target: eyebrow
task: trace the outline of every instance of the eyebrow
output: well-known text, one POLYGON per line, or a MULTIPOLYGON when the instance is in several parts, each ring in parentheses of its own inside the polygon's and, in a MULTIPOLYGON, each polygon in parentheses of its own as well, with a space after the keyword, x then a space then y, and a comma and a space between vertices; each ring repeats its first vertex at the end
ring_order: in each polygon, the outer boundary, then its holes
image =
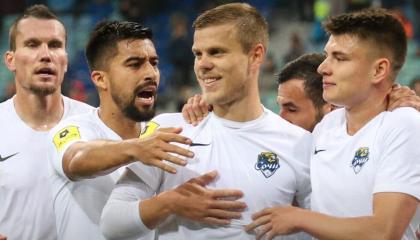
POLYGON ((285 102, 287 103, 280 103, 281 106, 286 107, 293 107, 297 108, 297 107, 294 103, 290 102, 285 102))

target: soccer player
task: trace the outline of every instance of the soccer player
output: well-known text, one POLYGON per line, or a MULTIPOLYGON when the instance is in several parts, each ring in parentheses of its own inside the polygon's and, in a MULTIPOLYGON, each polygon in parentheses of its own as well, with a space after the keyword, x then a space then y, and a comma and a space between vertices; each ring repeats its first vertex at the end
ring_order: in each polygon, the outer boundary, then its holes
MULTIPOLYGON (((312 132, 316 124, 322 119, 324 115, 336 108, 335 106, 325 101, 322 96, 323 89, 322 86, 322 75, 317 72, 318 67, 326 57, 322 54, 316 53, 309 53, 301 56, 285 65, 278 75, 278 91, 277 102, 280 107, 279 115, 286 120, 308 131, 312 132)), ((399 107, 410 106, 420 111, 420 97, 416 96, 414 92, 405 86, 394 85, 388 97, 389 101, 387 110, 391 111, 399 107)), ((182 111, 184 117, 187 121, 195 126, 207 115, 211 106, 206 103, 200 94, 189 98, 182 111)))
POLYGON ((370 9, 357 12, 344 14, 331 18, 325 25, 325 29, 331 34, 325 48, 326 58, 317 70, 323 75, 324 100, 344 108, 331 112, 315 127, 313 156, 311 162, 311 180, 312 184, 311 211, 290 206, 264 209, 253 216, 254 222, 248 226, 247 230, 258 229, 258 238, 266 237, 271 240, 274 236, 303 231, 321 239, 416 239, 415 230, 420 222, 418 216, 414 218, 420 195, 420 150, 417 143, 420 138, 420 116, 413 108, 400 108, 390 112, 386 111, 388 94, 405 59, 407 44, 406 36, 400 22, 384 9, 370 9))
POLYGON ((53 182, 54 207, 57 218, 58 235, 60 239, 104 239, 99 229, 99 219, 103 208, 119 175, 117 170, 120 166, 139 161, 147 165, 155 166, 171 173, 175 172, 174 168, 162 161, 163 159, 176 164, 185 165, 186 161, 168 153, 177 154, 182 157, 193 157, 192 152, 169 143, 191 144, 191 140, 178 134, 181 128, 170 128, 160 131, 146 139, 138 139, 141 128, 141 123, 153 117, 157 90, 160 76, 158 66, 159 59, 152 41, 152 30, 134 22, 105 21, 97 25, 92 33, 86 48, 86 55, 91 72, 91 78, 98 90, 100 101, 100 107, 89 112, 67 119, 54 128, 50 133, 51 147, 50 151, 53 170, 52 178, 53 182))
POLYGON ((48 169, 47 151, 48 141, 48 131, 62 120, 72 115, 88 111, 91 107, 83 103, 75 101, 61 95, 61 88, 68 61, 66 49, 66 31, 64 26, 56 16, 44 5, 35 5, 26 9, 23 14, 16 19, 10 28, 9 35, 9 49, 4 56, 5 63, 10 71, 15 75, 16 95, 0 104, 0 130, 3 136, 0 141, 0 233, 9 239, 57 239, 54 213, 52 206, 53 202, 48 169))
MULTIPOLYGON (((267 51, 268 34, 266 21, 256 9, 245 3, 235 3, 218 6, 203 13, 194 22, 194 42, 192 48, 195 58, 194 70, 206 101, 213 106, 213 111, 195 128, 183 120, 182 114, 163 114, 153 119, 148 125, 148 129, 182 125, 184 134, 192 139, 191 149, 195 152, 194 158, 187 159, 188 165, 178 169, 177 174, 171 175, 157 169, 146 169, 138 164, 130 165, 114 190, 103 212, 101 227, 108 238, 138 237, 156 228, 159 239, 252 239, 256 236, 244 232, 244 226, 250 222, 252 213, 264 207, 291 204, 295 197, 300 206, 306 206, 310 190, 308 166, 310 153, 301 149, 309 149, 311 145, 311 137, 310 133, 289 123, 262 106, 259 97, 258 76, 267 51), (228 202, 233 198, 226 198, 218 194, 215 189, 230 189, 239 189, 244 196, 240 199, 248 206, 242 213, 233 215, 225 210, 234 209, 242 210, 243 206, 228 202), (189 180, 215 169, 218 175, 212 172, 210 176, 200 182, 189 180), (196 201, 191 201, 188 206, 179 202, 190 195, 196 195, 196 201), (213 204, 214 199, 224 200, 223 204, 213 204), (226 219, 219 219, 219 214, 224 214, 226 219)), ((148 130, 141 136, 148 135, 148 130)))

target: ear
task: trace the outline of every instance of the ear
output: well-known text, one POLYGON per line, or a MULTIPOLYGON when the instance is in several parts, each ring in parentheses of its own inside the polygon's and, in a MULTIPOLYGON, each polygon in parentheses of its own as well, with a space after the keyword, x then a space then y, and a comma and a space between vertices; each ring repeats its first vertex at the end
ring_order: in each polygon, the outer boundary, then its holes
POLYGON ((374 64, 374 70, 373 74, 372 83, 377 84, 384 80, 388 79, 390 75, 391 71, 391 64, 388 58, 381 58, 377 60, 376 60, 374 64))
POLYGON ((91 72, 91 79, 92 81, 98 89, 103 90, 107 90, 108 88, 108 82, 106 78, 106 73, 102 71, 97 71, 95 70, 91 72))
POLYGON ((15 73, 16 71, 15 63, 14 58, 15 60, 14 55, 15 53, 12 51, 7 51, 4 55, 4 61, 7 67, 10 71, 15 73))
POLYGON ((259 67, 263 62, 265 58, 266 54, 266 50, 264 46, 260 43, 259 43, 255 45, 250 52, 250 57, 252 65, 253 64, 257 64, 258 66, 259 67))

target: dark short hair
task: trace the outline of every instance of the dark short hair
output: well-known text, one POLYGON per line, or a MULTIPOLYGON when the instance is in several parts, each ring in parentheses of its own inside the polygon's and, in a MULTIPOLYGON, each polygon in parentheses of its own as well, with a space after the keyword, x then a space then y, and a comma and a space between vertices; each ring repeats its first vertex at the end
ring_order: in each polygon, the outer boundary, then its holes
POLYGON ((102 70, 107 67, 106 60, 112 56, 116 55, 118 52, 117 43, 122 40, 133 39, 152 39, 153 35, 152 30, 149 28, 145 27, 138 23, 125 21, 102 21, 97 24, 94 29, 90 36, 85 52, 87 60, 90 70, 102 70))
POLYGON ((321 109, 326 103, 322 96, 323 94, 322 79, 322 75, 317 72, 318 66, 324 61, 325 57, 323 54, 315 53, 311 53, 309 54, 305 54, 294 60, 286 64, 283 68, 278 75, 278 83, 281 84, 293 79, 298 79, 303 81, 304 85, 304 90, 307 97, 312 101, 314 105, 317 109, 321 109))
MULTIPOLYGON (((32 17, 34 18, 48 20, 56 20, 62 24, 64 28, 65 31, 66 31, 64 25, 52 11, 46 6, 42 4, 37 4, 25 9, 24 13, 15 20, 9 30, 9 50, 14 51, 16 50, 16 43, 17 27, 20 21, 24 19, 32 17)), ((65 32, 66 41, 67 43, 67 33, 65 32)))
POLYGON ((394 72, 398 72, 402 67, 405 60, 407 49, 407 36, 401 23, 393 14, 386 10, 381 8, 370 8, 359 11, 350 13, 345 13, 331 18, 324 23, 324 28, 329 34, 336 35, 348 34, 353 35, 363 40, 367 40, 373 42, 372 47, 376 47, 381 52, 388 52, 391 54, 390 59, 394 72))
POLYGON ((242 48, 246 53, 250 51, 252 47, 259 43, 261 43, 267 50, 268 46, 268 24, 262 15, 252 6, 246 3, 228 3, 206 11, 197 17, 193 24, 194 30, 199 30, 207 27, 220 25, 234 22, 237 30, 236 34, 238 39, 241 44, 242 48))

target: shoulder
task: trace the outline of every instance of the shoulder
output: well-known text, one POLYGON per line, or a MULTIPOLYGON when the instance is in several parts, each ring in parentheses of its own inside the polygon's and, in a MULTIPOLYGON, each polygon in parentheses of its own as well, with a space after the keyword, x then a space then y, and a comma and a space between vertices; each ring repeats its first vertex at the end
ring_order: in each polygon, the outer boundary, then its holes
POLYGON ((11 112, 12 109, 14 109, 13 101, 12 98, 9 99, 0 103, 0 110, 1 114, 0 114, 1 116, 0 117, 3 116, 8 113, 11 112))
POLYGON ((267 112, 267 117, 264 124, 267 128, 273 129, 274 131, 293 136, 298 137, 304 136, 306 135, 310 135, 310 132, 302 128, 287 121, 278 115, 267 109, 266 114, 267 112))
POLYGON ((69 98, 65 96, 63 96, 64 107, 66 112, 66 116, 71 116, 77 114, 88 112, 94 110, 95 108, 85 103, 72 99, 69 98))
POLYGON ((384 132, 403 132, 413 134, 420 135, 420 113, 414 109, 409 107, 402 107, 395 110, 391 112, 383 112, 384 118, 382 125, 382 129, 384 129, 384 132))
POLYGON ((345 110, 344 108, 340 108, 335 110, 334 110, 324 116, 320 122, 316 125, 314 129, 313 134, 316 135, 320 132, 329 131, 334 129, 342 125, 345 120, 345 110))
POLYGON ((164 114, 160 114, 154 117, 151 121, 156 123, 159 124, 159 127, 181 127, 187 125, 189 125, 184 119, 181 113, 162 113, 164 114))

